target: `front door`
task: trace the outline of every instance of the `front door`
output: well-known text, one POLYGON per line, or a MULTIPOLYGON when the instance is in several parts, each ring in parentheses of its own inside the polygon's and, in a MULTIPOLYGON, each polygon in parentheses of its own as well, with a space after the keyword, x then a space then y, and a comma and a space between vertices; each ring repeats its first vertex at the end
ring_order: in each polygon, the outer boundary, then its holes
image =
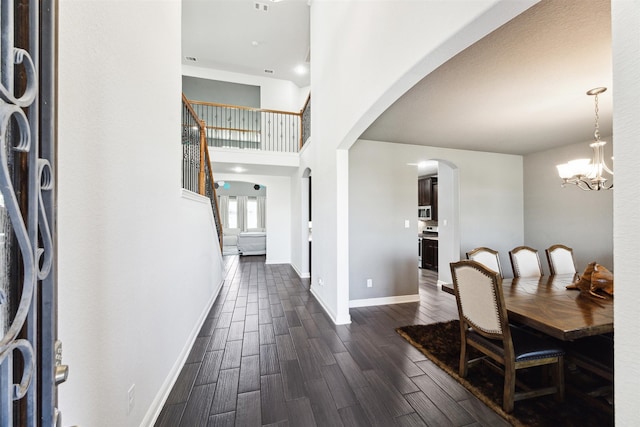
POLYGON ((61 346, 57 339, 56 305, 55 196, 55 15, 56 0, 0 0, 0 143, 0 293, 0 427, 29 426, 54 426, 60 424, 60 417, 56 407, 56 384, 66 379, 66 368, 60 364, 61 346))

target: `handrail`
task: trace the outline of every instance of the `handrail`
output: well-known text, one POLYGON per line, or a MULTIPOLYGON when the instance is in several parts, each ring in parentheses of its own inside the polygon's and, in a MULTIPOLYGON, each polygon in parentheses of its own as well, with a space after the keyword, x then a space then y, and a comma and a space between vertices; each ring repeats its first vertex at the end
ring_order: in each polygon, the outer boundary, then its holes
MULTIPOLYGON (((219 245, 222 251, 223 245, 223 229, 220 217, 217 194, 215 187, 209 152, 205 142, 203 142, 205 162, 205 169, 203 176, 205 195, 210 199, 214 216, 219 245)), ((203 125, 204 121, 202 121, 203 125)))
POLYGON ((191 104, 191 101, 188 100, 184 94, 183 92, 182 95, 182 100, 183 104, 194 118, 197 120, 198 119, 198 115, 195 112, 191 104))
POLYGON ((188 99, 182 93, 182 102, 186 110, 183 114, 182 132, 183 138, 183 188, 192 191, 209 198, 214 218, 220 248, 222 249, 222 234, 223 232, 217 200, 217 196, 214 184, 210 158, 206 141, 206 126, 204 121, 200 119, 190 104, 188 99), (198 136, 193 134, 197 128, 198 136))
POLYGON ((285 111, 283 110, 265 109, 243 106, 234 105, 221 103, 209 102, 193 100, 188 100, 193 105, 198 105, 209 106, 222 107, 243 110, 258 112, 274 113, 278 114, 293 115, 300 115, 300 113, 285 111))

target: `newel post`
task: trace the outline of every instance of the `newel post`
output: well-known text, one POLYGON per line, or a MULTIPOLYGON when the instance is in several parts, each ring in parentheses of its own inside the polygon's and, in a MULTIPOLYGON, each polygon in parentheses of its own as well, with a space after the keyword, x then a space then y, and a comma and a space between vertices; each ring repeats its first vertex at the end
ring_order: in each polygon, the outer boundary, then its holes
POLYGON ((200 161, 198 185, 198 193, 204 196, 206 195, 205 180, 205 155, 206 133, 206 128, 205 121, 203 120, 199 122, 200 126, 200 154, 199 159, 200 161))

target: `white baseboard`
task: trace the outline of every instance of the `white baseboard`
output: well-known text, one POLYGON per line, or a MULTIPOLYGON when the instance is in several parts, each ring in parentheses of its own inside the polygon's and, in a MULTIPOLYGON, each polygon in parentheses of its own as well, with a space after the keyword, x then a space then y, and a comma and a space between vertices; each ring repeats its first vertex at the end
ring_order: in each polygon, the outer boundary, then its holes
POLYGON ((316 301, 318 302, 325 312, 336 325, 349 324, 351 323, 350 315, 344 315, 338 316, 331 310, 328 307, 324 302, 318 295, 315 290, 315 286, 311 285, 310 290, 311 294, 315 297, 316 301))
POLYGON ((415 302, 420 302, 420 297, 418 293, 413 295, 407 295, 387 297, 373 298, 367 299, 349 300, 349 306, 351 308, 373 306, 415 302))
POLYGON ((266 259, 265 261, 265 265, 285 264, 290 264, 290 261, 286 261, 282 260, 282 261, 270 259, 266 259))
POLYGON ((296 272, 300 278, 302 278, 307 279, 311 277, 310 274, 311 273, 301 273, 298 268, 298 267, 293 264, 290 264, 292 267, 296 272))
POLYGON ((198 335, 210 311, 224 284, 224 279, 217 285, 217 289, 214 291, 210 300, 201 314, 184 347, 178 357, 148 410, 140 425, 143 426, 153 426, 156 422, 171 391, 188 357, 198 335))

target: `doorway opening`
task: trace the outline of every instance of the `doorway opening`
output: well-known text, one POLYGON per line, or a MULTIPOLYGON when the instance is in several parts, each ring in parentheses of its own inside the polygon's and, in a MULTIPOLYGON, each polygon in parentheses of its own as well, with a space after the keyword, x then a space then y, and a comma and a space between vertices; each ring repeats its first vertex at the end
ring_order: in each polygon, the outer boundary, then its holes
POLYGON ((312 270, 312 182, 311 169, 306 168, 302 174, 301 183, 301 269, 301 278, 310 278, 312 270))
POLYGON ((450 263, 458 260, 460 255, 459 216, 459 183, 457 166, 447 160, 439 159, 433 159, 418 163, 418 281, 420 285, 428 285, 437 286, 443 283, 450 283, 451 279, 449 268, 450 263))
POLYGON ((223 255, 266 255, 266 216, 267 188, 264 184, 242 181, 226 181, 220 180, 215 183, 217 189, 218 201, 223 229, 223 255))

